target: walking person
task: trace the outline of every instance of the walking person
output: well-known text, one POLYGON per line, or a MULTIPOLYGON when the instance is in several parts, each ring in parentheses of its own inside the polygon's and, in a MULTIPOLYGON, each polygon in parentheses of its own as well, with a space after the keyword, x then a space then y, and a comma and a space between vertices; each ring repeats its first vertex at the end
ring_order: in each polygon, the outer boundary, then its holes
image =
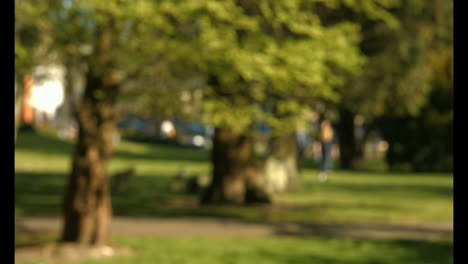
POLYGON ((327 180, 330 174, 332 167, 332 147, 334 134, 333 129, 331 124, 329 120, 324 120, 320 126, 319 138, 321 145, 322 157, 320 167, 320 172, 318 176, 318 181, 322 182, 327 180))

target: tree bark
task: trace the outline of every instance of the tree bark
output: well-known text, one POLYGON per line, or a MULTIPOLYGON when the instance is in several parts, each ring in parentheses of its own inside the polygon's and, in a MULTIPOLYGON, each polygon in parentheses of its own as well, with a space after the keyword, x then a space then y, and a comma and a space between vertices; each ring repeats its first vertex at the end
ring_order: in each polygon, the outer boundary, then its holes
POLYGON ((116 131, 116 101, 119 90, 120 82, 112 75, 113 69, 109 52, 112 36, 112 27, 98 30, 96 49, 96 53, 91 62, 86 77, 85 92, 81 103, 76 110, 76 117, 79 129, 78 140, 73 158, 72 171, 69 178, 68 187, 64 199, 64 223, 61 241, 68 242, 76 242, 87 245, 103 245, 110 242, 110 223, 112 215, 111 203, 108 180, 106 169, 107 162, 114 150, 113 136, 116 131))
POLYGON ((286 135, 276 136, 271 139, 270 146, 270 152, 265 164, 264 170, 267 189, 269 193, 283 192, 290 188, 299 188, 298 169, 298 151, 296 138, 293 132, 292 134, 286 135))
POLYGON ((354 169, 354 163, 357 153, 357 149, 355 137, 355 132, 354 119, 355 115, 350 111, 344 108, 339 108, 339 114, 338 133, 338 137, 340 153, 340 167, 343 169, 354 169))
POLYGON ((212 180, 207 190, 204 194, 201 200, 202 204, 235 204, 258 203, 270 203, 271 201, 264 188, 264 184, 259 170, 254 163, 255 161, 252 138, 246 135, 243 135, 230 129, 224 128, 216 128, 215 131, 212 152, 213 175, 212 180))
POLYGON ((77 111, 77 118, 79 129, 78 140, 73 159, 73 167, 64 201, 65 224, 62 237, 62 241, 76 242, 87 244, 104 244, 109 242, 109 226, 111 218, 111 206, 106 167, 107 161, 114 151, 113 136, 116 130, 115 109, 115 101, 118 90, 118 86, 103 83, 99 78, 89 76, 83 101, 77 111), (107 95, 99 99, 95 96, 100 93, 107 95))

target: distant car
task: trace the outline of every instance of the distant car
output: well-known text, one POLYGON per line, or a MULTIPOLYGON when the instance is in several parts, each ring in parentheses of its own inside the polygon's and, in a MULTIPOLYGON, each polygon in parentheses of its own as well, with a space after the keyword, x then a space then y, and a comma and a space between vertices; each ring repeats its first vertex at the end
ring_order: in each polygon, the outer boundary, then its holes
POLYGON ((139 132, 144 132, 147 125, 143 120, 137 119, 127 119, 118 123, 117 126, 120 129, 132 129, 139 132))
POLYGON ((155 136, 155 131, 154 126, 150 121, 137 118, 131 118, 122 121, 117 124, 117 126, 122 136, 127 137, 150 137, 155 136))
POLYGON ((213 129, 210 127, 197 122, 188 122, 176 121, 174 122, 176 133, 176 139, 179 144, 186 146, 194 147, 199 148, 211 148, 212 143, 213 129))

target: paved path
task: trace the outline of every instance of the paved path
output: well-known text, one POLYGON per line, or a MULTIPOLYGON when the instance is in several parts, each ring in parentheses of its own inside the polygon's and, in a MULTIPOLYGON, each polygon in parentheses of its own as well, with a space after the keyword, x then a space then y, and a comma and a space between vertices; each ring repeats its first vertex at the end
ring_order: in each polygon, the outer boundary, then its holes
MULTIPOLYGON (((312 224, 290 223, 252 223, 239 220, 202 217, 168 218, 146 218, 114 217, 111 227, 112 234, 116 236, 150 236, 183 237, 237 237, 241 238, 258 237, 287 236, 312 237, 316 236, 329 237, 344 237, 390 239, 421 239, 425 240, 448 239, 453 238, 453 223, 413 224, 332 224, 316 223, 312 224)), ((57 217, 27 217, 17 221, 16 232, 43 232, 59 234, 61 227, 61 219, 57 217)))

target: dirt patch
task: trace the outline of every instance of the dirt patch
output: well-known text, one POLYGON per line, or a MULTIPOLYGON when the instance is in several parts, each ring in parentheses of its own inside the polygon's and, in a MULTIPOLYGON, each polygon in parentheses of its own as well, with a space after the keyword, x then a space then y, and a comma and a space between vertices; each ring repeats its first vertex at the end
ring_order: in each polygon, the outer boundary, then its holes
MULTIPOLYGON (((231 219, 200 217, 153 218, 114 217, 111 226, 112 235, 117 236, 161 236, 184 237, 262 237, 287 235, 292 236, 319 236, 342 237, 379 238, 429 240, 450 238, 453 234, 453 223, 406 223, 386 224, 364 223, 255 223, 231 219)), ((61 219, 57 217, 28 217, 21 220, 22 229, 31 232, 43 232, 51 234, 59 234, 61 227, 61 219)), ((16 233, 21 233, 18 228, 16 233)))
MULTIPOLYGON (((167 237, 221 237, 238 238, 291 236, 298 237, 343 237, 376 239, 445 240, 453 240, 453 223, 409 223, 387 224, 363 223, 255 223, 231 219, 201 217, 167 218, 146 218, 114 217, 111 226, 112 236, 167 237)), ((63 261, 72 261, 90 258, 106 258, 118 256, 130 256, 135 253, 127 249, 113 246, 88 248, 72 244, 57 244, 51 243, 44 245, 44 241, 37 240, 43 246, 33 246, 15 248, 15 259, 21 261, 36 260, 45 260, 56 263, 63 263, 63 261)), ((27 217, 17 221, 16 234, 23 236, 34 236, 39 238, 50 237, 58 238, 61 228, 61 219, 57 217, 27 217)))

